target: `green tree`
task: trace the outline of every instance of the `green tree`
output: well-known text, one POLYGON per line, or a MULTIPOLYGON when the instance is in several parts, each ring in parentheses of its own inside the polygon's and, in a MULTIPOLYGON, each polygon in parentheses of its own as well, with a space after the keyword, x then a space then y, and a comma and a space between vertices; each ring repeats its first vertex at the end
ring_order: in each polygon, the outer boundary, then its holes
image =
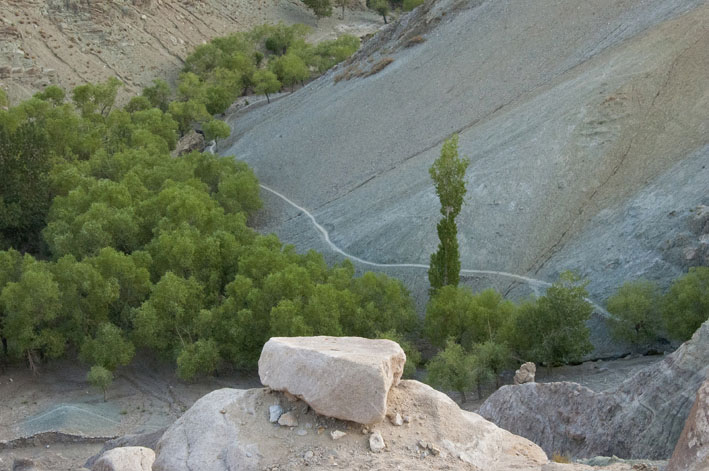
POLYGON ((133 344, 125 338, 124 333, 121 329, 110 323, 105 323, 99 326, 96 336, 92 338, 87 338, 81 346, 80 355, 82 361, 95 365, 100 366, 112 372, 119 366, 123 366, 129 364, 133 357, 135 350, 133 344))
POLYGON ((503 343, 490 340, 474 346, 473 352, 477 360, 476 365, 476 370, 478 389, 478 399, 482 398, 481 386, 485 381, 494 379, 496 388, 500 387, 500 373, 511 365, 511 350, 503 343))
POLYGON ((10 353, 17 358, 25 358, 32 370, 36 370, 37 362, 41 357, 50 358, 57 358, 64 354, 66 339, 56 327, 62 323, 59 317, 61 309, 59 287, 49 269, 48 264, 36 261, 27 254, 23 260, 22 273, 18 280, 6 283, 0 294, 0 311, 4 313, 2 337, 7 339, 10 353))
POLYGON ((147 99, 152 107, 157 108, 164 112, 167 112, 170 101, 170 97, 172 93, 170 87, 167 82, 161 79, 153 79, 153 85, 149 87, 145 87, 142 92, 142 96, 147 99))
POLYGON ((295 84, 299 82, 302 82, 310 76, 310 72, 306 64, 298 55, 289 52, 288 54, 281 56, 274 60, 271 64, 272 71, 276 74, 281 83, 285 86, 290 86, 291 90, 295 84))
POLYGON ((607 309, 614 316, 608 320, 612 336, 617 340, 626 341, 636 345, 646 345, 656 339, 662 327, 662 321, 660 309, 660 296, 656 284, 648 281, 642 281, 627 282, 622 285, 615 294, 607 300, 607 309))
POLYGON ((662 302, 662 310, 665 328, 672 338, 682 341, 689 339, 694 333, 709 317, 709 267, 691 267, 687 274, 674 281, 665 295, 662 302))
POLYGON ((105 403, 107 400, 107 390, 113 382, 113 373, 107 369, 101 366, 93 366, 90 370, 87 375, 87 381, 93 386, 98 389, 102 391, 104 400, 105 403))
POLYGON ((570 272, 563 272, 558 281, 548 288, 546 294, 535 301, 522 304, 516 321, 514 341, 511 343, 526 360, 545 364, 549 367, 555 365, 578 361, 586 354, 593 350, 589 330, 586 324, 591 315, 593 308, 586 298, 588 294, 585 288, 588 282, 583 282, 578 276, 570 272))
POLYGON ((255 72, 254 77, 254 93, 259 94, 265 94, 267 98, 267 102, 270 103, 270 99, 269 94, 278 92, 281 88, 281 84, 276 75, 270 70, 263 69, 255 72))
POLYGON ((332 5, 330 0, 303 0, 304 4, 313 11, 318 18, 327 17, 332 16, 332 5))
POLYGON ((179 377, 186 380, 190 380, 200 374, 210 374, 215 371, 220 360, 219 350, 215 341, 211 339, 207 340, 200 339, 197 342, 189 344, 183 348, 177 358, 177 373, 179 377))
POLYGON ((403 5, 402 7, 403 11, 410 11, 424 3, 424 0, 403 0, 403 5))
POLYGON ((388 0, 370 0, 369 3, 370 8, 380 14, 383 18, 385 24, 388 24, 387 17, 388 13, 389 15, 390 8, 388 0))
POLYGON ((454 135, 443 144, 440 157, 436 160, 430 169, 430 174, 441 204, 440 211, 443 217, 437 226, 437 230, 440 242, 437 250, 431 257, 429 272, 429 280, 432 293, 444 286, 449 285, 457 286, 459 282, 460 262, 457 237, 457 226, 455 220, 461 209, 466 191, 465 184, 465 173, 469 164, 469 159, 458 157, 458 136, 454 135))
POLYGON ((466 353, 460 345, 451 340, 446 343, 446 348, 437 354, 427 365, 427 382, 437 389, 446 390, 453 390, 459 392, 462 398, 462 403, 466 402, 466 391, 471 391, 476 385, 476 359, 473 354, 466 353))
POLYGON ((192 123, 197 122, 204 122, 210 120, 211 116, 208 112, 204 103, 196 100, 187 100, 189 101, 177 102, 174 101, 169 104, 169 113, 177 123, 180 134, 182 136, 192 129, 192 123))
POLYGON ((394 341, 398 343, 404 351, 406 355, 406 362, 404 367, 403 376, 405 378, 410 379, 414 378, 417 370, 417 366, 421 363, 421 354, 413 342, 400 333, 394 330, 390 330, 385 332, 379 333, 376 337, 380 339, 386 339, 394 341))
POLYGON ((231 129, 228 124, 223 121, 217 119, 213 119, 203 124, 203 129, 205 138, 208 142, 214 140, 215 142, 219 139, 229 137, 231 129))
POLYGON ((123 85, 121 81, 114 77, 110 77, 105 83, 79 85, 72 91, 72 98, 75 105, 81 112, 84 117, 94 114, 98 114, 104 117, 107 117, 115 103, 118 89, 123 85))

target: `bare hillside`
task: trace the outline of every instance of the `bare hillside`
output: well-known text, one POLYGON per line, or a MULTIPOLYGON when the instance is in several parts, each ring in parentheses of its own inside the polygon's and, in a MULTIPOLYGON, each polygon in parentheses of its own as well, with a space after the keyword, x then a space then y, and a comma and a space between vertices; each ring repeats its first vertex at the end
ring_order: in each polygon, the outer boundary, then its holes
POLYGON ((66 88, 115 76, 124 81, 126 94, 134 94, 157 77, 173 80, 183 64, 183 60, 196 46, 217 36, 247 30, 264 23, 303 23, 314 27, 312 39, 316 40, 346 33, 362 35, 375 31, 382 23, 375 13, 361 9, 347 12, 344 23, 338 15, 318 21, 299 1, 277 0, 3 0, 0 15, 0 85, 15 102, 50 84, 58 84, 66 88))
MULTIPOLYGON (((691 265, 709 264, 708 211, 700 206, 709 204, 709 4, 700 0, 613 0, 524 2, 431 0, 369 41, 354 60, 274 104, 232 117, 233 137, 222 151, 247 160, 263 183, 308 211, 322 227, 320 232, 303 212, 271 192, 264 192, 268 205, 257 223, 303 250, 317 248, 339 257, 338 249, 367 261, 388 264, 426 264, 437 243, 438 202, 427 172, 446 136, 459 132, 461 152, 471 158, 466 203, 459 219, 459 235, 467 282, 478 288, 492 285, 521 296, 555 279, 560 270, 573 269, 588 277, 593 298, 600 302, 625 280, 644 276, 666 283, 691 265), (394 60, 377 74, 365 76, 382 58, 394 60), (325 243, 322 231, 328 232, 332 245, 325 243), (541 281, 527 281, 510 275, 521 275, 541 281), (425 41, 409 42, 417 34, 425 41)), ((403 278, 422 302, 427 288, 426 269, 414 266, 373 267, 403 278)), ((598 354, 612 354, 613 347, 601 345, 602 332, 596 329, 598 354)))

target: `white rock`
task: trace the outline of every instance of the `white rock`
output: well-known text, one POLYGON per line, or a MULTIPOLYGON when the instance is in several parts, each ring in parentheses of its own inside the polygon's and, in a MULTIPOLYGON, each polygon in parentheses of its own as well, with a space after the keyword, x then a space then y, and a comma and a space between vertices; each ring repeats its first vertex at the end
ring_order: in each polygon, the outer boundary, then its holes
POLYGON ((313 410, 322 415, 365 424, 380 422, 385 416, 387 397, 391 387, 399 383, 406 359, 404 352, 397 343, 387 340, 373 340, 354 337, 323 337, 271 338, 264 347, 259 362, 259 375, 262 383, 274 390, 286 391, 304 400, 313 410))
POLYGON ((386 446, 383 437, 379 431, 375 431, 370 435, 369 440, 370 451, 377 453, 382 451, 386 446))
POLYGON ((399 413, 394 414, 396 415, 390 417, 390 421, 393 425, 398 426, 402 426, 404 422, 404 421, 402 417, 399 413))
POLYGON ((284 412, 282 407, 279 405, 271 405, 269 408, 269 421, 272 423, 276 423, 284 412))
POLYGON ((143 447, 120 447, 106 451, 94 464, 91 471, 151 471, 154 462, 156 457, 153 450, 143 447))
POLYGON ((346 433, 339 430, 334 430, 336 431, 331 431, 330 435, 333 440, 337 440, 347 435, 346 433))

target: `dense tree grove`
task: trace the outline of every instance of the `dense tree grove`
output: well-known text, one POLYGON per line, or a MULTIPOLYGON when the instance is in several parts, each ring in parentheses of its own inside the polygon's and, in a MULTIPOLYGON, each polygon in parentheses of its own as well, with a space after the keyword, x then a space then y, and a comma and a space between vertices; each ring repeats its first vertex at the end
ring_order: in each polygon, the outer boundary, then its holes
MULTIPOLYGON (((0 172, 13 178, 1 187, 2 205, 0 267, 0 334, 5 358, 25 360, 32 368, 43 360, 74 354, 92 367, 88 380, 105 392, 117 368, 130 362, 137 348, 149 349, 177 365, 177 372, 183 379, 214 372, 225 366, 254 366, 264 342, 273 335, 323 335, 395 336, 404 339, 416 330, 417 318, 409 294, 400 282, 371 272, 357 278, 349 261, 330 268, 319 253, 299 254, 272 235, 260 235, 247 226, 248 216, 261 206, 258 183, 251 169, 234 158, 196 152, 179 157, 171 157, 183 116, 172 113, 176 102, 165 102, 168 91, 160 81, 122 109, 114 106, 118 82, 111 80, 105 83, 84 85, 74 90, 68 103, 62 90, 52 87, 16 107, 0 111, 0 133, 4 135, 0 172)), ((203 129, 216 137, 228 134, 222 125, 209 128, 210 116, 203 129)), ((190 87, 183 82, 178 93, 193 97, 190 87)), ((185 119, 184 126, 192 127, 192 119, 185 119)))
MULTIPOLYGON (((249 92, 266 94, 270 103, 269 95, 278 92, 284 87, 292 88, 323 72, 352 55, 359 47, 359 39, 350 35, 344 35, 334 40, 324 41, 314 46, 307 43, 305 38, 309 31, 307 26, 300 24, 289 26, 280 24, 259 26, 247 33, 235 33, 229 36, 216 38, 207 44, 198 47, 186 58, 184 70, 179 79, 177 101, 171 104, 171 114, 185 117, 182 122, 178 119, 182 133, 186 130, 183 121, 189 121, 224 112, 238 97, 249 92)), ((155 86, 145 90, 142 95, 148 99, 151 105, 163 109, 165 87, 157 80, 155 86)), ((318 0, 311 5, 321 13, 332 10, 329 1, 323 3, 318 0)))

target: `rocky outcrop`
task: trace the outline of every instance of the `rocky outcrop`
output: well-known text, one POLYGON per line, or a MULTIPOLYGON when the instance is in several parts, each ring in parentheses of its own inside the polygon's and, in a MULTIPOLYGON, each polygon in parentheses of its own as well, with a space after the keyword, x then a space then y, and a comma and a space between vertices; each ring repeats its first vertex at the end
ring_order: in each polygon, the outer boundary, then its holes
POLYGON ((429 471, 435 469, 486 470, 541 470, 548 460, 541 449, 529 441, 501 429, 476 414, 462 410, 444 394, 416 381, 401 381, 400 385, 392 388, 388 400, 388 408, 413 417, 409 423, 399 427, 386 420, 368 427, 319 415, 301 401, 290 402, 285 394, 267 389, 238 390, 222 389, 203 397, 168 430, 158 445, 154 471, 190 471, 261 470, 276 467, 280 470, 333 469, 333 462, 347 469, 405 469, 413 471, 429 471), (269 423, 269 408, 274 402, 293 413, 300 425, 295 429, 269 423), (373 454, 371 450, 386 450, 373 454))
POLYGON ((701 326, 691 339, 662 361, 640 371, 613 390, 598 393, 574 383, 532 383, 515 386, 505 386, 489 397, 479 411, 482 416, 513 433, 529 438, 550 454, 555 452, 568 453, 575 457, 614 456, 625 458, 666 459, 671 455, 694 400, 696 391, 705 379, 709 370, 709 320, 701 326))
POLYGON ((172 153, 173 156, 180 156, 195 151, 203 151, 205 147, 205 140, 204 135, 193 130, 182 137, 178 142, 175 149, 172 153))
POLYGON ((382 421, 387 411, 387 395, 392 386, 399 383, 407 357, 399 345, 389 340, 373 340, 354 337, 307 337, 285 338, 271 338, 264 346, 259 362, 259 375, 262 383, 275 390, 288 392, 302 399, 317 412, 330 417, 366 424, 382 421))
POLYGON ((697 393, 695 401, 686 423, 666 471, 704 471, 709 470, 709 379, 707 379, 697 393))
POLYGON ((109 450, 100 457, 92 467, 92 471, 151 471, 153 462, 155 461, 155 454, 153 450, 143 447, 120 447, 109 450))
POLYGON ((519 369, 515 371, 514 380, 514 384, 516 385, 528 383, 535 381, 536 365, 532 362, 527 362, 522 364, 519 369))

